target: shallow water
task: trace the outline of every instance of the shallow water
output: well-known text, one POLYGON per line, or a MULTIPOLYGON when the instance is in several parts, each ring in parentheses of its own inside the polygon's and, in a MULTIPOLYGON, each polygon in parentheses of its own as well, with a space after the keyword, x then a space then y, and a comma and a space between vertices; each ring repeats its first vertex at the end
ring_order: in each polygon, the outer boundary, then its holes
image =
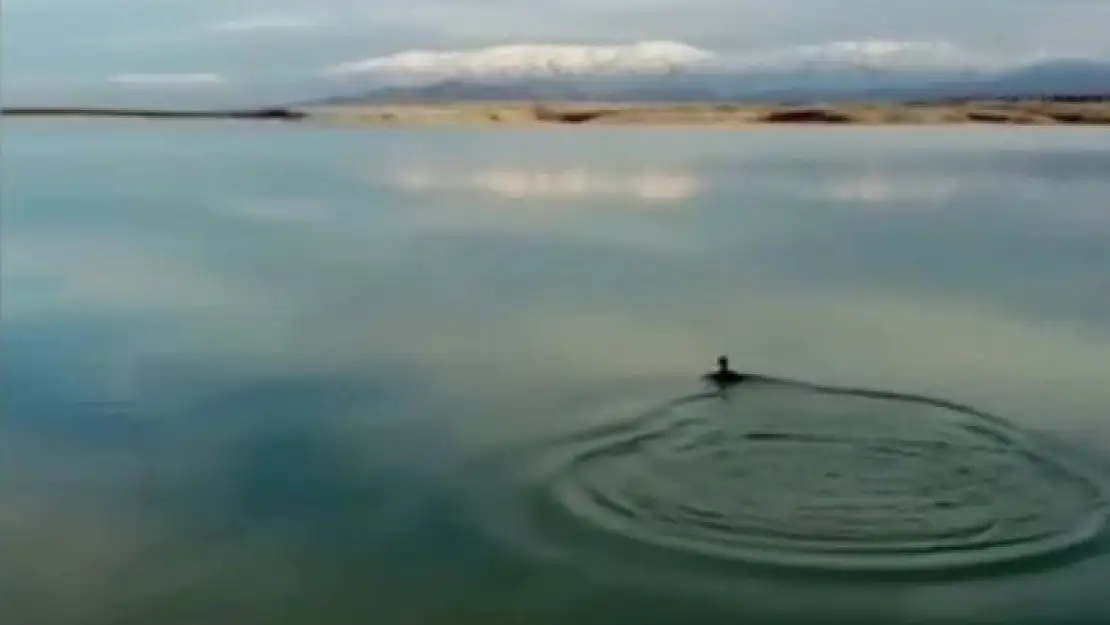
POLYGON ((1110 623, 1110 549, 1104 527, 1110 446, 1110 134, 1089 130, 770 130, 742 133, 617 130, 604 132, 360 131, 239 124, 113 124, 6 122, 2 149, 0 515, 0 611, 3 621, 48 624, 521 623, 1110 623), (697 376, 727 352, 736 368, 779 378, 907 395, 859 396, 770 381, 741 386, 724 398, 702 396, 697 376))

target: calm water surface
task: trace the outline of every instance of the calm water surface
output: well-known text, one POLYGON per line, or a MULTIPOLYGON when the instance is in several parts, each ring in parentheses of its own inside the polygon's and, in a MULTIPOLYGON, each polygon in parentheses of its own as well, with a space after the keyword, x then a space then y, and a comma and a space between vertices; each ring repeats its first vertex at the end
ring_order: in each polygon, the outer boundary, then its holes
MULTIPOLYGON (((1096 529, 1071 551, 973 569, 919 571, 909 550, 907 572, 761 567, 712 531, 797 528, 843 539, 848 551, 879 535, 905 545, 952 539, 972 558, 1020 533, 1019 547, 1068 533, 1081 516, 1097 526, 1110 446, 1110 135, 1104 131, 855 130, 747 132, 380 132, 225 124, 6 123, 2 150, 0 513, 0 610, 4 623, 96 625, 521 623, 1110 623, 1110 551, 1096 529), (665 406, 698 390, 697 376, 728 352, 736 369, 808 381, 913 393, 975 406, 1037 436, 1035 451, 979 430, 942 430, 937 412, 879 406, 862 426, 835 413, 815 447, 801 447, 813 414, 838 410, 821 398, 783 399, 757 389, 723 403, 665 406), (600 443, 615 422, 682 409, 675 434, 600 443), (897 418, 898 428, 863 453, 857 436, 897 418), (735 489, 722 499, 706 473, 726 466, 735 489), (1039 454, 1048 449, 1084 476, 1072 482, 1039 454), (833 497, 838 522, 811 509, 818 497, 833 497), (753 424, 792 432, 755 437, 753 424), (550 463, 553 448, 573 459, 550 463)), ((794 550, 812 535, 781 535, 794 550)))

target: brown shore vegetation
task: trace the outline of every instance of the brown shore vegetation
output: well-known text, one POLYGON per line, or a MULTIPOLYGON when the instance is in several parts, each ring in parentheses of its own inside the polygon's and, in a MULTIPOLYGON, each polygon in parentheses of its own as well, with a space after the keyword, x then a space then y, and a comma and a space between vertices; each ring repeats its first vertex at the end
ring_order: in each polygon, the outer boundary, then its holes
POLYGON ((401 104, 305 108, 308 120, 322 123, 384 126, 467 125, 496 126, 685 126, 744 127, 758 125, 802 124, 815 125, 940 125, 963 124, 1024 125, 1110 125, 1110 102, 1007 101, 1006 100, 934 103, 867 103, 820 106, 791 106, 771 104, 585 104, 469 103, 447 104, 401 104))

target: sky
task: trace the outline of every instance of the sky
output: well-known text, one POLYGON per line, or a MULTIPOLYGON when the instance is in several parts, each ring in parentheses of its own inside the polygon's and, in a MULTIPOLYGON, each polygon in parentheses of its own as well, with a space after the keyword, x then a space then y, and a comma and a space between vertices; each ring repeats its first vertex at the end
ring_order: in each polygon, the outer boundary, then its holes
POLYGON ((286 94, 326 91, 328 69, 410 50, 457 50, 507 44, 627 45, 640 41, 667 40, 703 49, 722 57, 778 53, 798 47, 871 40, 935 43, 976 58, 1085 57, 1110 58, 1110 0, 721 0, 563 0, 543 3, 530 0, 189 0, 4 0, 0 60, 0 92, 6 104, 189 101, 264 100, 286 94))

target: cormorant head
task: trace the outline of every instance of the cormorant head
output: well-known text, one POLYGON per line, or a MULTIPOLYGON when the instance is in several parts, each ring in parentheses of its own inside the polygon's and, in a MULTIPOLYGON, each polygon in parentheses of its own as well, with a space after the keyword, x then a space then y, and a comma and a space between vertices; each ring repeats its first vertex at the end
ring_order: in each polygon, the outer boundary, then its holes
POLYGON ((718 357, 719 370, 723 372, 728 370, 729 366, 729 361, 727 356, 722 355, 718 357))

